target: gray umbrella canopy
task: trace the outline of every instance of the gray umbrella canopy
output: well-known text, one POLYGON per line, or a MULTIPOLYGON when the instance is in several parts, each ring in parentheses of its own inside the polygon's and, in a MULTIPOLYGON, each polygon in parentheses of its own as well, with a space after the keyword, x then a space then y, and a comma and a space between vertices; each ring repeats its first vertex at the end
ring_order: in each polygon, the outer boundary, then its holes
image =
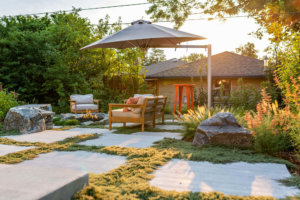
POLYGON ((138 47, 142 49, 155 48, 173 47, 183 42, 194 40, 206 39, 204 37, 192 34, 161 26, 150 23, 152 22, 141 20, 137 20, 139 21, 132 22, 130 26, 122 30, 100 40, 86 46, 81 49, 106 48, 115 48, 120 49, 138 47))

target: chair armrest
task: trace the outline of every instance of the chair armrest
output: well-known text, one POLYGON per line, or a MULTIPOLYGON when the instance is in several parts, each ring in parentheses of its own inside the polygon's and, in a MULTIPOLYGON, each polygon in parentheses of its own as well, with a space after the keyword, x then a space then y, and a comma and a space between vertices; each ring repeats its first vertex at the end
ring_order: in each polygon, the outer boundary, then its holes
POLYGON ((145 105, 130 104, 109 104, 109 108, 116 107, 128 107, 137 108, 141 108, 145 105))
POLYGON ((76 101, 72 100, 69 100, 69 101, 72 105, 73 103, 76 104, 76 101))
POLYGON ((98 99, 94 99, 93 102, 95 103, 99 103, 101 101, 98 99))

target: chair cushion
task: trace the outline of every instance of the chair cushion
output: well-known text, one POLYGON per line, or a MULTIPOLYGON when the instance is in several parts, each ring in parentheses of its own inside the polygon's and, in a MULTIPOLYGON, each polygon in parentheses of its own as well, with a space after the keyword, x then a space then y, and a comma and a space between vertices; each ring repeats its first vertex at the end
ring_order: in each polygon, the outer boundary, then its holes
POLYGON ((112 117, 120 117, 135 118, 139 118, 141 117, 141 113, 135 113, 131 111, 123 112, 123 109, 115 109, 117 110, 112 110, 112 117))
MULTIPOLYGON (((80 111, 85 110, 97 110, 98 108, 98 106, 94 104, 77 104, 77 110, 82 110, 80 111)), ((75 109, 75 105, 74 106, 73 104, 72 109, 75 109)))
MULTIPOLYGON (((136 114, 141 114, 142 108, 132 108, 132 112, 136 114)), ((140 98, 138 100, 137 105, 143 105, 144 104, 145 98, 140 96, 140 98)))
MULTIPOLYGON (((142 97, 131 97, 127 100, 126 104, 137 104, 138 100, 142 97)), ((124 107, 123 110, 123 112, 131 111, 134 109, 130 107, 124 107)))
POLYGON ((93 94, 80 95, 76 94, 75 95, 71 95, 70 98, 71 100, 76 101, 77 104, 93 104, 93 94))
POLYGON ((134 94, 134 97, 154 97, 154 95, 152 94, 134 94))

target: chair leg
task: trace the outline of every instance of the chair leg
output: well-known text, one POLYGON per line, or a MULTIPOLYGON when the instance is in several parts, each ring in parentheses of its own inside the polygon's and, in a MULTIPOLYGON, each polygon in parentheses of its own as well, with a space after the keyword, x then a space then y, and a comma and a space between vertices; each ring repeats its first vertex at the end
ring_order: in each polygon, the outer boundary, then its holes
POLYGON ((153 121, 153 128, 155 128, 155 118, 153 121))
POLYGON ((112 123, 109 119, 109 130, 112 130, 112 123))
POLYGON ((165 121, 164 117, 164 113, 162 116, 162 124, 166 124, 163 122, 165 121))
POLYGON ((142 132, 144 132, 144 123, 142 123, 142 132))
POLYGON ((123 127, 126 127, 126 122, 123 122, 123 127))

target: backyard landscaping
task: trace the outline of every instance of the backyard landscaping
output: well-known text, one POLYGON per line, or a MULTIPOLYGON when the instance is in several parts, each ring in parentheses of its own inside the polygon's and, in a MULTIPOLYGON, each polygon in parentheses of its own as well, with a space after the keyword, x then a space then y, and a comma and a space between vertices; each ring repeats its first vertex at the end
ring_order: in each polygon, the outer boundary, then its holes
POLYGON ((144 20, 136 20, 123 30, 121 18, 112 24, 107 16, 95 24, 80 15, 81 10, 73 8, 70 12, 55 12, 42 16, 20 15, 0 18, 0 200, 67 199, 81 200, 120 199, 179 200, 183 199, 216 200, 295 200, 300 198, 300 52, 299 17, 293 6, 282 6, 286 2, 254 2, 262 7, 253 9, 252 1, 237 1, 237 6, 232 2, 215 1, 205 4, 195 4, 196 0, 190 0, 188 7, 185 1, 161 1, 147 0, 150 5, 148 12, 154 20, 167 19, 179 28, 193 11, 201 8, 205 14, 215 14, 222 18, 224 14, 232 15, 245 12, 255 19, 260 28, 252 34, 261 39, 264 33, 269 33, 271 45, 265 50, 269 57, 259 58, 253 42, 237 48, 235 53, 227 51, 211 56, 211 44, 188 46, 180 44, 189 41, 207 39, 201 36, 166 27, 144 20), (149 55, 146 50, 152 48, 199 48, 207 50, 208 54, 191 54, 188 58, 166 60, 161 50, 156 49, 149 55))

